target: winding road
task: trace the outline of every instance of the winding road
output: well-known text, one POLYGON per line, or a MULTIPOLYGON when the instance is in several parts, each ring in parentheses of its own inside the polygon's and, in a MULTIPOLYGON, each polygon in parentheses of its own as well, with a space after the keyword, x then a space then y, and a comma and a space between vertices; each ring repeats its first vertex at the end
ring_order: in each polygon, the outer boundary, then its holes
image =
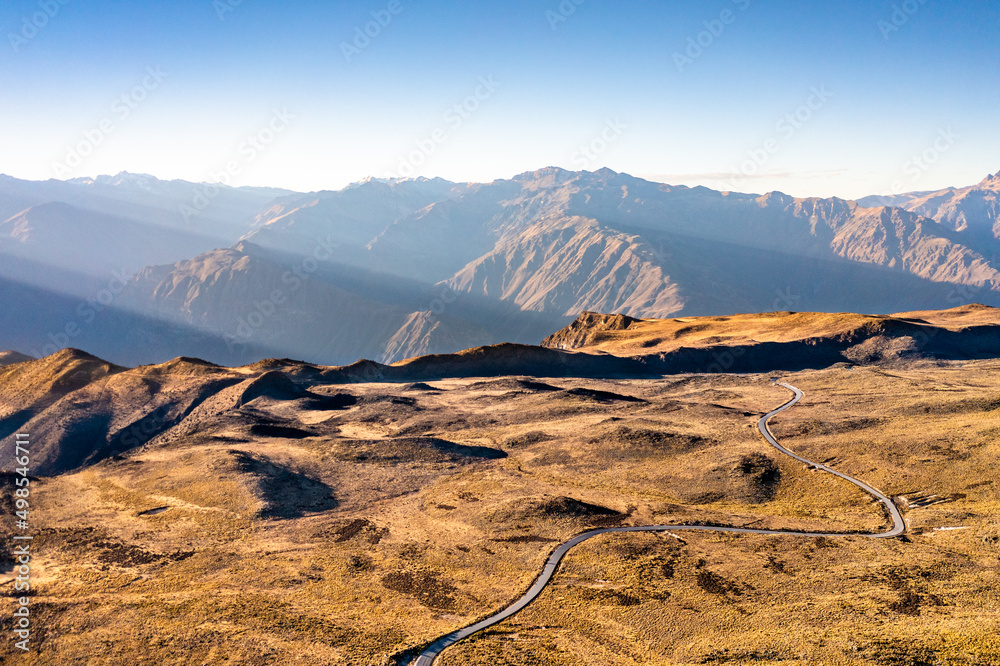
MULTIPOLYGON (((515 602, 503 610, 475 624, 440 637, 428 645, 412 664, 416 666, 431 666, 443 650, 481 631, 497 624, 515 615, 536 599, 551 581, 562 559, 574 547, 587 540, 604 534, 630 532, 703 531, 774 535, 791 535, 815 537, 829 537, 855 535, 859 533, 829 532, 805 532, 786 530, 772 530, 700 525, 651 525, 607 528, 597 529, 583 533, 559 545, 549 557, 542 571, 531 587, 515 602)), ((816 469, 825 471, 854 484, 877 499, 887 510, 893 524, 889 530, 881 533, 860 535, 872 538, 888 538, 902 535, 905 531, 905 523, 898 509, 889 497, 862 481, 824 465, 813 462, 796 454, 780 445, 768 428, 768 421, 776 415, 796 404, 805 395, 800 389, 785 383, 775 384, 793 392, 793 398, 760 418, 758 422, 758 428, 767 441, 779 451, 816 469)))

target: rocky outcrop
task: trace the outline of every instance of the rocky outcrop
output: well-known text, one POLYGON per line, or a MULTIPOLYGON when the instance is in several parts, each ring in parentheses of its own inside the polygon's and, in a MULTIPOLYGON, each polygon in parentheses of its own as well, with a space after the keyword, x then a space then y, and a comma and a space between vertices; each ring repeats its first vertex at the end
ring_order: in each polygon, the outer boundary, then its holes
POLYGON ((637 320, 622 314, 607 315, 591 312, 582 312, 573 323, 548 337, 542 342, 542 346, 557 349, 576 349, 594 345, 606 339, 606 333, 626 330, 637 320))

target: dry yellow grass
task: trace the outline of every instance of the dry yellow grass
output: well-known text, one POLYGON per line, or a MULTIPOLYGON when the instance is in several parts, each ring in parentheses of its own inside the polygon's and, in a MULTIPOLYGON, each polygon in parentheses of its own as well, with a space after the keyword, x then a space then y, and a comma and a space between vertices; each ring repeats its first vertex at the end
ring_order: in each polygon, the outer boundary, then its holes
POLYGON ((968 305, 948 310, 911 312, 889 315, 868 315, 849 313, 782 312, 739 314, 729 316, 634 320, 625 328, 618 328, 625 322, 595 314, 601 322, 589 330, 583 329, 577 336, 565 329, 550 338, 552 347, 560 336, 577 339, 572 348, 592 353, 601 352, 624 356, 672 352, 684 347, 691 348, 718 347, 723 355, 726 347, 770 343, 784 343, 814 339, 830 339, 849 334, 866 326, 877 326, 905 319, 919 330, 926 327, 929 337, 936 335, 931 326, 956 331, 969 327, 1000 324, 1000 309, 976 305, 968 305))
MULTIPOLYGON (((235 421, 206 422, 198 435, 40 483, 35 496, 35 651, 25 656, 0 642, 0 659, 12 664, 385 664, 392 656, 501 608, 531 583, 555 543, 595 525, 706 521, 739 526, 876 531, 886 519, 856 487, 788 460, 769 448, 753 427, 758 417, 789 397, 765 376, 683 376, 644 381, 539 380, 565 392, 515 381, 436 380, 433 392, 384 383, 346 386, 360 401, 344 411, 294 413, 282 402, 260 399, 246 408, 315 433, 307 437, 253 436, 235 421), (736 471, 742 457, 756 453, 770 456, 780 468, 780 482, 764 488, 736 471), (282 482, 314 494, 312 509, 282 492, 282 482), (474 446, 504 451, 506 458, 490 459, 474 446)), ((590 541, 570 553, 552 587, 520 616, 444 653, 442 664, 934 664, 1000 664, 998 558, 1000 497, 995 484, 1000 424, 1000 362, 808 371, 783 377, 807 393, 801 404, 775 418, 774 433, 789 447, 914 501, 905 512, 912 532, 903 540, 701 535, 616 535, 590 541), (919 498, 931 495, 948 501, 919 508, 919 498)))

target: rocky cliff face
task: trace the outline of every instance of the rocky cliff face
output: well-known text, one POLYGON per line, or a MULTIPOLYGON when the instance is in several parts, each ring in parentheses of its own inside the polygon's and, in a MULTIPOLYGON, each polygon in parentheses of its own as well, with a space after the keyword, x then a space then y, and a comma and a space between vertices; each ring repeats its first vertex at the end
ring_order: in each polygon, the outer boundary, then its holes
MULTIPOLYGON (((302 358, 331 364, 366 358, 383 358, 386 344, 406 322, 410 314, 406 309, 371 300, 350 290, 339 288, 296 265, 286 267, 259 254, 247 243, 237 248, 213 251, 174 265, 145 269, 132 280, 122 300, 123 307, 138 310, 147 318, 210 333, 224 341, 228 351, 226 362, 239 364, 255 361, 261 350, 268 350, 270 356, 302 358)), ((395 351, 404 354, 415 351, 398 344, 395 351)), ((184 353, 199 354, 197 349, 189 349, 184 353)))
POLYGON ((448 283, 455 291, 482 294, 514 303, 524 310, 556 313, 572 316, 585 309, 642 313, 647 316, 667 316, 683 308, 678 286, 667 274, 657 251, 639 236, 620 232, 604 227, 594 220, 571 217, 541 221, 522 233, 509 236, 498 242, 494 250, 464 267, 448 283))
POLYGON ((353 250, 364 247, 392 223, 432 204, 450 199, 463 193, 468 187, 440 179, 390 182, 370 179, 341 190, 284 197, 257 215, 252 230, 242 238, 266 249, 309 255, 317 249, 338 248, 338 259, 349 260, 353 250))
MULTIPOLYGON (((532 344, 582 311, 614 312, 641 318, 778 310, 885 312, 947 307, 973 301, 1000 306, 1000 242, 995 233, 1000 174, 973 187, 861 201, 731 193, 659 184, 608 170, 577 172, 546 168, 486 184, 456 184, 441 180, 365 181, 339 191, 300 195, 282 193, 259 210, 245 239, 228 249, 213 250, 176 263, 142 268, 121 295, 112 293, 113 308, 125 311, 88 324, 80 343, 120 360, 158 360, 192 352, 225 363, 247 362, 265 355, 294 357, 322 363, 342 363, 362 357, 384 361, 505 341, 532 344)), ((31 256, 12 255, 0 267, 0 292, 39 332, 0 340, 0 346, 28 351, 42 347, 77 316, 56 296, 60 291, 88 299, 107 285, 80 286, 80 280, 34 264, 31 256), (32 278, 54 294, 31 307, 19 287, 32 278)), ((178 254, 182 238, 162 226, 147 234, 134 219, 104 229, 104 242, 62 243, 65 262, 93 271, 115 256, 101 251, 109 233, 134 250, 131 267, 178 254)), ((74 208, 54 203, 0 225, 0 250, 58 243, 59 237, 84 238, 90 219, 74 208)), ((116 185, 138 196, 130 181, 116 185)), ((165 184, 150 188, 153 200, 165 184)))
POLYGON ((967 243, 992 261, 996 261, 998 253, 995 241, 1000 237, 1000 173, 986 176, 979 184, 966 187, 951 187, 936 191, 905 194, 890 198, 872 197, 861 200, 866 204, 896 206, 939 223, 943 228, 959 233, 962 238, 968 239, 967 243))
POLYGON ((592 346, 604 340, 608 331, 625 331, 639 320, 619 314, 607 315, 591 312, 583 312, 568 326, 552 334, 542 342, 542 346, 557 349, 577 349, 592 346))
POLYGON ((831 249, 838 255, 853 261, 874 264, 892 269, 900 269, 930 281, 984 287, 993 290, 1000 288, 1000 274, 988 260, 961 243, 958 234, 942 229, 930 220, 900 209, 883 207, 868 209, 859 209, 838 229, 831 243, 831 249))
POLYGON ((447 353, 458 349, 490 344, 492 338, 488 331, 472 324, 452 318, 442 318, 429 311, 411 313, 396 332, 385 344, 381 359, 384 364, 425 355, 447 353))

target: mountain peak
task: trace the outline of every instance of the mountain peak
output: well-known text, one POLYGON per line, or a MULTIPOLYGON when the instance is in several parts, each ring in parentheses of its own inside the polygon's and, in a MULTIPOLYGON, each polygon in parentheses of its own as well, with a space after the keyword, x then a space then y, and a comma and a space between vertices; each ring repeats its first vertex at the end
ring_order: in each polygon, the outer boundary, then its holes
MULTIPOLYGON (((258 244, 244 239, 241 239, 230 248, 231 251, 241 254, 264 254, 264 248, 258 244)), ((217 250, 214 252, 218 252, 221 250, 217 250)))
POLYGON ((559 167, 549 166, 532 171, 526 171, 515 176, 512 180, 517 181, 527 181, 547 179, 560 179, 564 180, 577 174, 559 167))
POLYGON ((787 206, 791 204, 795 201, 794 197, 778 191, 771 191, 759 197, 757 201, 761 207, 774 205, 775 206, 787 206))
POLYGON ((375 185, 392 185, 403 181, 407 179, 394 177, 386 178, 382 178, 374 176, 368 176, 360 180, 351 183, 344 188, 345 190, 354 189, 366 186, 375 185))
POLYGON ((995 173, 997 174, 988 175, 976 186, 972 189, 981 189, 996 190, 1000 189, 1000 172, 995 173))
POLYGON ((532 183, 540 187, 549 187, 560 186, 571 181, 578 180, 586 182, 602 182, 624 177, 629 180, 634 177, 618 172, 606 167, 593 171, 571 171, 555 166, 549 166, 533 171, 524 172, 514 177, 512 181, 519 183, 532 183))
POLYGON ((9 219, 19 218, 31 214, 36 214, 43 211, 62 212, 69 212, 77 209, 73 206, 61 201, 47 201, 49 202, 40 203, 25 209, 9 219))
POLYGON ((36 223, 56 223, 63 224, 71 220, 75 214, 80 213, 80 209, 66 203, 58 201, 50 201, 30 207, 12 216, 2 223, 7 224, 13 224, 20 229, 19 235, 23 236, 26 230, 36 223))
POLYGON ((51 360, 64 361, 82 361, 107 363, 99 358, 82 350, 76 348, 66 347, 52 354, 47 358, 51 360))
POLYGON ((86 185, 129 186, 138 187, 147 191, 153 183, 159 182, 156 177, 146 174, 139 174, 126 171, 122 171, 114 175, 99 175, 93 178, 87 177, 74 178, 67 182, 86 185))
POLYGON ((337 192, 344 192, 366 188, 382 191, 392 188, 409 188, 413 187, 446 189, 457 187, 457 183, 438 177, 429 178, 422 176, 405 178, 395 177, 385 177, 367 176, 359 181, 353 182, 337 192))
POLYGON ((35 360, 33 357, 11 350, 6 350, 4 351, 0 351, 0 366, 10 365, 35 360))

